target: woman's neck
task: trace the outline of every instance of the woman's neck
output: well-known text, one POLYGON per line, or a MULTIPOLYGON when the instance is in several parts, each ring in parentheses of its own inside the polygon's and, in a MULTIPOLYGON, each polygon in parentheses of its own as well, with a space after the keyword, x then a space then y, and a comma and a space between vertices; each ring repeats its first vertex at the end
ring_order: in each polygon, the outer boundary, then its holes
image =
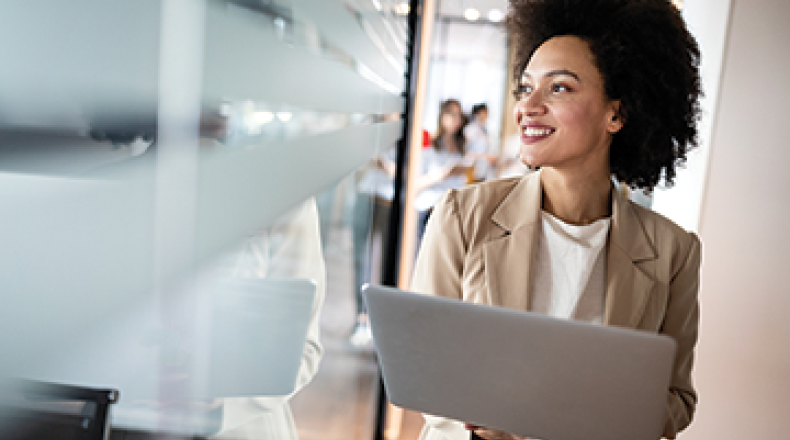
POLYGON ((611 192, 612 184, 609 173, 599 173, 600 175, 568 175, 549 168, 541 170, 541 178, 543 189, 542 208, 547 212, 567 223, 575 225, 587 225, 611 215, 611 192))

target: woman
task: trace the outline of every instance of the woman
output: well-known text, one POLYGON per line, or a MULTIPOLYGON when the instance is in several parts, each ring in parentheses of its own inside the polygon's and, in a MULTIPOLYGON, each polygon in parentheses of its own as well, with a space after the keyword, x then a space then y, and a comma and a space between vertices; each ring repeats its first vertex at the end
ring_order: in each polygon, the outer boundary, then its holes
POLYGON ((420 225, 424 225, 436 201, 449 189, 463 187, 467 182, 466 173, 470 167, 462 165, 466 151, 466 141, 463 133, 464 117, 460 103, 454 99, 449 99, 441 103, 437 124, 437 132, 431 148, 423 150, 421 158, 422 172, 416 184, 417 196, 414 203, 415 207, 420 213, 420 225))
MULTIPOLYGON (((412 288, 419 292, 543 313, 558 317, 626 327, 669 335, 679 343, 668 395, 664 437, 673 438, 690 423, 698 399, 690 377, 697 335, 700 244, 697 237, 659 215, 630 202, 613 190, 612 177, 634 188, 652 189, 662 179, 672 185, 676 166, 684 161, 689 148, 696 147, 700 89, 698 47, 677 10, 667 0, 512 0, 507 23, 517 42, 515 119, 522 132, 520 159, 530 168, 540 168, 539 172, 449 191, 436 204, 420 250, 412 288)), ((521 437, 428 415, 421 439, 517 439, 521 437)))

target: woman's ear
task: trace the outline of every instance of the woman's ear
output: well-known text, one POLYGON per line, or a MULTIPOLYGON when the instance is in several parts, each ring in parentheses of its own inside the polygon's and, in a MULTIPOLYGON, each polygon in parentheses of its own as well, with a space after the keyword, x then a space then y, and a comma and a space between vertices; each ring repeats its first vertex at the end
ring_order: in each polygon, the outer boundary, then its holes
POLYGON ((619 100, 615 100, 611 102, 612 106, 612 113, 609 121, 607 125, 607 129, 610 134, 614 134, 621 130, 625 122, 625 119, 622 110, 621 102, 619 100))

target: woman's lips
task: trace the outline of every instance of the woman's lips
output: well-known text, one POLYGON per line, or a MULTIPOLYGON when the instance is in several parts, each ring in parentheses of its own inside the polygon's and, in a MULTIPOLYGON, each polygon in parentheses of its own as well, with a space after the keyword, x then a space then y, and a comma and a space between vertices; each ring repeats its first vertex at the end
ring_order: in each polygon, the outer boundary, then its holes
POLYGON ((547 126, 539 125, 528 125, 522 128, 522 141, 527 144, 532 143, 538 142, 546 138, 554 133, 555 129, 547 126))

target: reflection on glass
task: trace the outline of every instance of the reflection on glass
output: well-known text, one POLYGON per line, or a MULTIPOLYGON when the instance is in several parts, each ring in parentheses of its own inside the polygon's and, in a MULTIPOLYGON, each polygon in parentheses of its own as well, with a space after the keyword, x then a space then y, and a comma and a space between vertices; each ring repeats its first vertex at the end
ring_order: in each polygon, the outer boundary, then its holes
POLYGON ((349 340, 365 313, 355 296, 362 281, 377 281, 392 181, 376 164, 343 179, 400 136, 397 112, 401 112, 406 20, 392 13, 392 1, 288 0, 131 1, 76 0, 67 3, 11 1, 0 7, 0 30, 10 43, 1 50, 11 67, 2 70, 0 129, 0 237, 0 259, 7 271, 0 280, 4 306, 0 310, 0 374, 42 381, 120 389, 113 417, 114 439, 154 437, 282 439, 349 438, 349 425, 356 438, 371 438, 377 369, 369 345, 349 340), (329 27, 296 9, 318 4, 341 17, 329 27), (342 431, 329 434, 327 415, 341 421, 342 431), (336 188, 328 204, 323 194, 329 185, 336 188), (296 421, 289 407, 298 407, 296 421))
POLYGON ((212 327, 211 382, 220 387, 215 394, 219 396, 239 396, 222 398, 222 422, 216 436, 237 439, 297 439, 297 433, 288 403, 289 398, 308 384, 317 372, 322 353, 319 319, 325 293, 325 272, 315 201, 311 198, 278 220, 272 225, 247 238, 239 248, 223 256, 204 281, 213 291, 211 323, 212 327))
POLYGON ((322 321, 322 337, 326 352, 321 368, 313 383, 294 398, 294 411, 301 439, 372 439, 375 417, 375 407, 379 375, 375 359, 365 306, 359 293, 362 284, 380 282, 384 247, 393 189, 391 176, 381 165, 394 159, 394 148, 385 152, 316 197, 321 220, 322 239, 328 272, 327 301, 322 321))
POLYGON ((376 120, 377 115, 349 114, 345 113, 314 111, 304 109, 291 105, 281 105, 260 101, 253 101, 249 100, 241 102, 226 102, 221 105, 222 116, 226 127, 223 140, 231 147, 239 147, 243 145, 247 148, 261 144, 336 131, 347 127, 370 123, 376 120))
POLYGON ((394 194, 395 152, 393 148, 373 160, 357 172, 353 216, 354 283, 356 306, 356 324, 348 340, 355 347, 369 347, 372 342, 366 306, 361 295, 362 286, 369 283, 381 284, 383 252, 391 205, 394 194))

